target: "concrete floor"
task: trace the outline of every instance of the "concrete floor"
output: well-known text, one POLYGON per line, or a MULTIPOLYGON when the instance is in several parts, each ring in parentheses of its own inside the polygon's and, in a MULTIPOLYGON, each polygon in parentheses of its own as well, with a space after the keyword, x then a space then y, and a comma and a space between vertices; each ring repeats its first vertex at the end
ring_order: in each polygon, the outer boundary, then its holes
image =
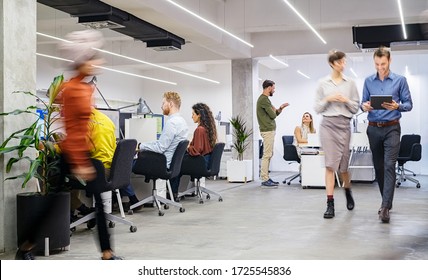
MULTIPOLYGON (((353 189, 356 206, 352 212, 346 209, 343 189, 335 188, 336 217, 329 220, 323 218, 326 197, 324 189, 303 189, 296 183, 289 186, 281 184, 278 189, 261 189, 259 181, 244 184, 230 183, 224 180, 206 180, 207 187, 220 192, 224 198, 222 203, 213 197, 203 204, 199 204, 196 198, 187 198, 183 201, 184 213, 180 213, 174 206, 165 211, 165 216, 158 216, 157 208, 147 208, 126 217, 134 222, 138 229, 136 233, 131 233, 128 226, 117 223, 115 228, 111 231, 114 250, 118 256, 122 256, 127 260, 255 260, 259 259, 298 260, 405 260, 428 259, 428 176, 417 176, 422 186, 419 190, 409 180, 396 190, 390 224, 382 224, 378 219, 377 211, 380 205, 380 195, 376 183, 353 183, 353 189)), ((100 258, 94 229, 88 230, 85 225, 80 225, 72 235, 70 250, 51 253, 50 257, 38 256, 39 260, 96 260, 100 258)), ((281 181, 285 177, 283 173, 272 173, 271 178, 281 181)), ((14 252, 10 252, 0 255, 2 260, 13 259, 14 252)))

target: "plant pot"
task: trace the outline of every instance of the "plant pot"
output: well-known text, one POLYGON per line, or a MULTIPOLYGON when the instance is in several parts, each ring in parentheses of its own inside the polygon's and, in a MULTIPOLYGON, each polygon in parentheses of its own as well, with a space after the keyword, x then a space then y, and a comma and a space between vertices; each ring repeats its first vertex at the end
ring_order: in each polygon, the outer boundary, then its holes
POLYGON ((70 245, 70 192, 65 192, 55 193, 47 195, 42 195, 36 192, 28 192, 17 194, 17 233, 18 245, 24 242, 29 233, 35 235, 37 245, 33 250, 37 252, 46 252, 45 241, 47 237, 49 241, 47 250, 62 249, 70 245))
POLYGON ((251 160, 244 160, 240 161, 236 160, 229 160, 231 161, 227 161, 227 178, 229 182, 245 182, 245 183, 253 180, 253 161, 251 160))

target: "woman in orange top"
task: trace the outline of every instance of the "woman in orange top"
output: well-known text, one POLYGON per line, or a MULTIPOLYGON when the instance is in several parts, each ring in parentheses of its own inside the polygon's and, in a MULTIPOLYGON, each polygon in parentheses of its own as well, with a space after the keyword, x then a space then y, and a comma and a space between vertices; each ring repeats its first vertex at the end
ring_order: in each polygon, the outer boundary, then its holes
MULTIPOLYGON (((215 123, 213 115, 210 109, 206 104, 202 103, 198 103, 192 106, 192 118, 194 122, 198 124, 198 125, 194 132, 192 141, 189 144, 187 150, 187 154, 191 156, 204 156, 207 165, 210 159, 211 153, 217 141, 217 132, 215 123)), ((171 188, 174 196, 174 200, 178 201, 178 190, 181 176, 170 179, 171 188)))
MULTIPOLYGON (((95 169, 91 161, 90 155, 91 147, 88 140, 89 130, 89 123, 92 111, 92 94, 94 89, 92 85, 83 80, 96 74, 97 67, 103 64, 104 60, 99 57, 96 49, 101 48, 103 44, 102 33, 92 30, 85 30, 70 33, 67 38, 70 42, 65 42, 61 44, 60 49, 66 57, 73 61, 72 67, 76 72, 76 76, 69 81, 63 84, 61 96, 62 110, 62 115, 64 120, 66 135, 65 139, 59 144, 66 163, 67 167, 74 176, 88 182, 88 188, 98 180, 94 181, 100 172, 95 169)), ((114 255, 111 247, 108 230, 104 213, 102 199, 100 193, 94 192, 95 205, 96 209, 96 217, 100 247, 102 254, 101 259, 108 260, 116 260, 121 258, 114 255)))

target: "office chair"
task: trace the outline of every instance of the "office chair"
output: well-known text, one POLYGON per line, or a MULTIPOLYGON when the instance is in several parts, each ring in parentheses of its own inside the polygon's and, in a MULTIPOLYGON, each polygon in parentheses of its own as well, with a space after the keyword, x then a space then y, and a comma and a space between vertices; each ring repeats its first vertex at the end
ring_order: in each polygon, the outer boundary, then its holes
POLYGON ((407 135, 403 135, 401 139, 399 154, 397 160, 398 164, 397 169, 397 178, 396 183, 397 189, 401 184, 401 183, 407 179, 415 183, 417 188, 420 188, 420 184, 419 181, 406 174, 405 171, 404 164, 409 161, 418 161, 421 159, 422 147, 420 143, 421 137, 420 135, 411 134, 407 135))
POLYGON ((203 193, 206 193, 206 199, 210 199, 210 195, 214 195, 218 196, 219 202, 223 201, 222 196, 218 193, 201 186, 200 185, 200 179, 203 177, 217 176, 219 172, 222 154, 226 143, 216 143, 211 154, 211 156, 207 166, 204 156, 194 156, 186 155, 183 159, 181 170, 181 175, 189 175, 193 182, 196 178, 195 186, 186 190, 178 195, 180 197, 190 194, 196 193, 199 198, 199 203, 202 204, 204 203, 203 197, 203 193))
MULTIPOLYGON (((118 203, 120 208, 122 206, 121 199, 118 189, 128 186, 130 184, 130 180, 132 169, 132 164, 138 142, 134 139, 123 139, 118 142, 113 158, 110 170, 110 174, 108 179, 105 178, 105 170, 101 161, 92 159, 93 164, 98 174, 97 179, 82 188, 90 191, 92 193, 101 193, 111 191, 117 194, 118 203)), ((105 213, 106 220, 109 220, 109 227, 111 228, 115 227, 115 222, 125 224, 130 226, 130 232, 137 232, 137 227, 132 222, 125 219, 123 208, 121 208, 121 218, 109 213, 105 213)), ((88 222, 86 227, 91 228, 95 226, 95 220, 96 214, 93 212, 85 216, 70 224, 70 229, 74 232, 75 227, 83 223, 88 222)))
MULTIPOLYGON (((153 182, 152 195, 130 206, 130 209, 128 213, 132 214, 132 209, 144 204, 145 203, 154 202, 158 210, 159 217, 165 215, 161 210, 161 202, 165 204, 164 208, 168 209, 170 204, 171 205, 179 208, 180 212, 184 212, 185 210, 180 203, 174 201, 160 196, 157 194, 156 181, 158 179, 168 180, 179 175, 183 158, 189 142, 188 140, 183 140, 178 145, 173 155, 169 170, 167 167, 167 161, 164 154, 144 150, 139 153, 133 168, 133 173, 145 176, 145 182, 148 183, 151 179, 153 182)), ((170 185, 167 182, 167 187, 170 194, 172 193, 170 185)))
MULTIPOLYGON (((283 137, 282 135, 283 147, 284 150, 283 155, 283 159, 291 164, 292 163, 296 163, 296 162, 300 164, 301 159, 300 158, 297 152, 297 147, 293 144, 294 138, 293 136, 289 135, 284 135, 283 137)), ((287 184, 290 185, 292 181, 298 177, 299 177, 299 181, 301 181, 300 178, 301 174, 299 170, 299 173, 291 175, 292 176, 287 177, 283 180, 283 184, 287 184)))

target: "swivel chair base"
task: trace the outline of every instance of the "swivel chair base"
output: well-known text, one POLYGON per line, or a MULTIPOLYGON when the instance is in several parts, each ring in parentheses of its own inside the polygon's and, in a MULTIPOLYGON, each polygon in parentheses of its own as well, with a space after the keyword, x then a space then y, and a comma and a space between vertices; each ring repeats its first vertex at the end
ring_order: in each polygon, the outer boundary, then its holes
MULTIPOLYGON (((130 231, 132 232, 136 232, 138 227, 134 226, 133 222, 126 220, 119 192, 116 190, 112 191, 115 192, 117 197, 117 200, 119 205, 121 217, 120 218, 116 216, 109 213, 105 213, 105 218, 109 221, 108 225, 110 229, 115 227, 115 222, 124 224, 130 226, 130 231)), ((83 223, 87 222, 87 228, 90 229, 94 227, 95 227, 96 223, 95 218, 96 220, 96 214, 97 213, 93 212, 77 220, 70 224, 70 229, 72 232, 75 231, 76 227, 77 226, 83 223)))
MULTIPOLYGON (((404 169, 403 167, 398 167, 397 173, 398 177, 396 181, 396 186, 398 189, 402 182, 408 180, 416 184, 416 188, 420 188, 421 187, 420 182, 404 172, 408 169, 404 169)), ((412 175, 415 176, 415 175, 416 174, 412 175)))
POLYGON ((213 195, 218 196, 218 201, 220 202, 224 201, 223 200, 222 196, 218 193, 214 191, 208 189, 204 187, 200 186, 200 180, 198 179, 196 179, 196 183, 194 187, 190 188, 183 192, 178 194, 178 197, 181 197, 187 195, 196 193, 199 199, 199 203, 202 204, 204 203, 203 197, 203 193, 207 193, 206 198, 208 200, 212 197, 209 195, 213 195))
POLYGON ((299 177, 299 182, 301 182, 300 176, 301 176, 300 172, 299 174, 295 174, 285 178, 283 181, 283 185, 284 184, 290 185, 292 181, 298 177, 299 177))
POLYGON ((178 207, 180 212, 185 212, 185 210, 182 205, 182 204, 165 198, 158 195, 157 196, 157 191, 158 190, 154 189, 152 191, 152 195, 130 206, 130 211, 129 209, 128 214, 133 214, 133 209, 137 207, 146 203, 154 202, 154 203, 158 209, 159 213, 158 211, 159 216, 164 216, 164 212, 160 210, 162 209, 161 204, 162 202, 164 205, 164 209, 169 209, 169 205, 173 206, 178 207))

